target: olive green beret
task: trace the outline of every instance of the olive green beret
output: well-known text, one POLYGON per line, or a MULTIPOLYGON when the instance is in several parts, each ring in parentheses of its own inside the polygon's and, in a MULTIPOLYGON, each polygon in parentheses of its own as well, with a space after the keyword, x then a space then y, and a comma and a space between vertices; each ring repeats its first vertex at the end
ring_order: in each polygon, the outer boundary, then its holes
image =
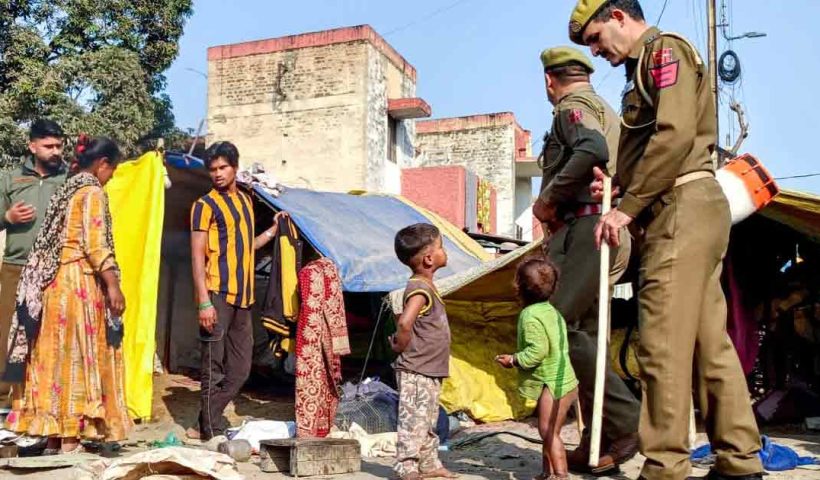
POLYGON ((578 0, 576 5, 571 14, 569 25, 569 36, 572 41, 578 44, 583 45, 582 33, 591 20, 608 2, 608 0, 578 0))
POLYGON ((553 47, 555 48, 546 49, 541 53, 540 57, 545 71, 555 68, 575 63, 586 67, 590 72, 594 72, 594 68, 592 63, 588 57, 582 52, 575 48, 566 46, 553 47))

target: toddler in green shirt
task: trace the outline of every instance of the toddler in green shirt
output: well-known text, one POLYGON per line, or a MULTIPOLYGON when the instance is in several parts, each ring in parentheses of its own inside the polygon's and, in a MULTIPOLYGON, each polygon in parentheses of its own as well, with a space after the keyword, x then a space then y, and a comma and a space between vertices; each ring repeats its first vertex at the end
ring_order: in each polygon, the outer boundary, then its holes
POLYGON ((543 442, 543 472, 537 479, 556 480, 569 478, 565 449, 560 434, 568 410, 577 399, 577 380, 569 358, 566 325, 562 316, 548 301, 558 282, 559 273, 551 261, 543 257, 532 257, 522 261, 518 267, 515 279, 515 285, 519 297, 524 307, 518 318, 517 336, 518 350, 515 354, 498 355, 495 360, 505 368, 517 367, 519 372, 519 394, 525 398, 537 401, 538 429, 543 442))

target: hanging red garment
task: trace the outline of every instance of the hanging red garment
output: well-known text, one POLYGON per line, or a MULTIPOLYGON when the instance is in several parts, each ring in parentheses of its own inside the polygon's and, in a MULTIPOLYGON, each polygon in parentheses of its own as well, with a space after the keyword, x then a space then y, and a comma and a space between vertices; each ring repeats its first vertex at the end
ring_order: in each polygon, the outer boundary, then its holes
POLYGON ((745 279, 737 274, 735 264, 735 257, 730 250, 724 262, 723 282, 727 305, 727 332, 738 354, 744 374, 748 375, 753 370, 759 351, 759 343, 758 322, 755 312, 755 303, 744 290, 744 282, 747 286, 758 276, 752 276, 745 279))
POLYGON ((341 382, 341 356, 350 353, 341 283, 337 268, 330 259, 323 258, 307 264, 299 273, 301 303, 296 338, 296 391, 295 408, 298 437, 326 437, 332 427, 339 400, 339 386, 341 382))

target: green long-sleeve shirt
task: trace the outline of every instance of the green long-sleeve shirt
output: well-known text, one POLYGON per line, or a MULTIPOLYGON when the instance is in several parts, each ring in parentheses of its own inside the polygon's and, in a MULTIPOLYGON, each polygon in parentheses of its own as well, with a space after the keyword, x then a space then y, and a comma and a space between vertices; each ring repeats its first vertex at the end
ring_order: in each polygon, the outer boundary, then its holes
POLYGON ((25 265, 31 248, 40 229, 52 196, 65 181, 66 177, 66 168, 62 165, 59 170, 53 174, 42 176, 35 171, 33 157, 28 157, 22 165, 0 176, 0 231, 6 230, 6 241, 3 262, 16 265, 25 265), (35 219, 31 222, 25 224, 9 225, 5 218, 5 214, 10 207, 20 201, 33 205, 36 209, 35 219))
POLYGON ((543 388, 546 384, 555 399, 559 399, 576 387, 578 383, 569 358, 565 321, 558 311, 547 301, 528 306, 520 313, 518 323, 518 351, 514 356, 519 369, 519 393, 526 398, 536 400, 540 397, 543 388))

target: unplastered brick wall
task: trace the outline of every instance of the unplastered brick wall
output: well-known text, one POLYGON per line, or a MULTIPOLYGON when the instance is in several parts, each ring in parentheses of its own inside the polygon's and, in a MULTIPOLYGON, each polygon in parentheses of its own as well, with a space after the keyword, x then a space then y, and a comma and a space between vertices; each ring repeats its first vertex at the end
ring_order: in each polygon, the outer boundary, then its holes
POLYGON ((286 184, 330 191, 361 189, 380 191, 384 186, 385 160, 387 144, 387 116, 388 80, 405 92, 415 92, 415 70, 368 26, 359 26, 209 48, 208 140, 230 140, 237 144, 243 165, 259 162, 286 184))
POLYGON ((421 121, 416 123, 416 144, 420 153, 414 166, 461 165, 474 172, 480 177, 490 182, 497 192, 497 210, 498 232, 503 235, 514 236, 515 232, 514 204, 516 141, 516 132, 517 124, 512 113, 504 113, 421 121))

